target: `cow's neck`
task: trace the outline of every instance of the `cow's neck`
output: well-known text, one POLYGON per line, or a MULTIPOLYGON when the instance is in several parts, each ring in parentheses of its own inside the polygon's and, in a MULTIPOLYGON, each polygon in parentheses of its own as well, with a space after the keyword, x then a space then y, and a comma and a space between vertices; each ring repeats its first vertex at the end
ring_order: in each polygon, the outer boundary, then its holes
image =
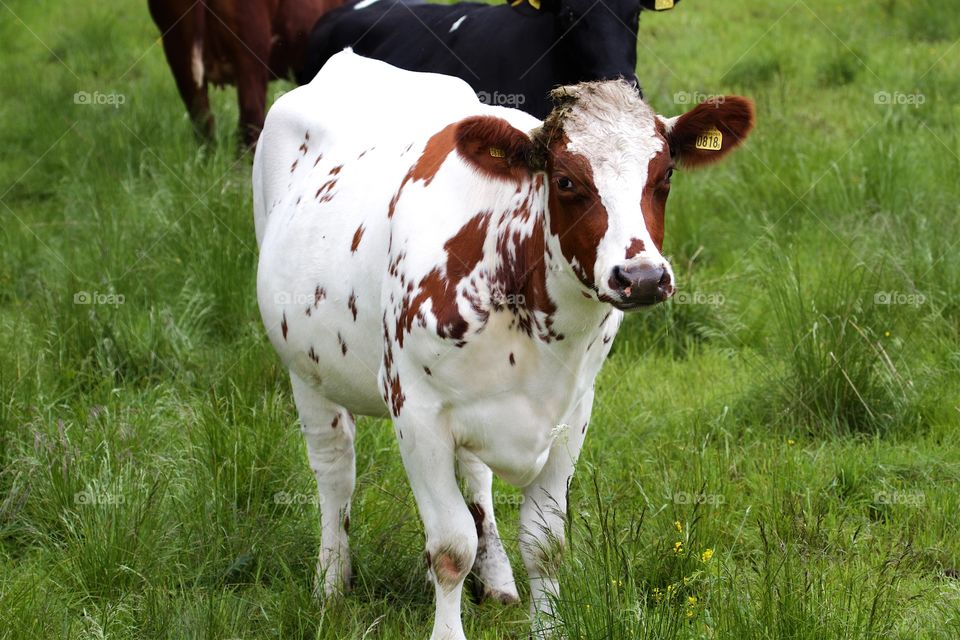
POLYGON ((518 329, 545 343, 564 343, 564 348, 574 348, 582 342, 584 348, 600 334, 603 319, 609 315, 610 306, 597 300, 580 282, 560 250, 558 239, 549 233, 546 186, 538 178, 520 200, 519 205, 506 213, 495 227, 495 259, 492 300, 504 300, 504 306, 514 314, 518 329))

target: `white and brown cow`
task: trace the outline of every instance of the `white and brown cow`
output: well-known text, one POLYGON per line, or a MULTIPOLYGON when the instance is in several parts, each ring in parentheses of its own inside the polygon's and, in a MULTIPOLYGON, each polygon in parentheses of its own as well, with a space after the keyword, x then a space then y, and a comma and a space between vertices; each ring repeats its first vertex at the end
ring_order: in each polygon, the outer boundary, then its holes
POLYGON ((557 592, 556 555, 563 546, 567 488, 589 423, 596 377, 626 311, 657 304, 674 293, 673 272, 661 252, 665 206, 674 165, 696 167, 721 158, 742 141, 753 125, 753 107, 745 98, 731 97, 703 104, 676 118, 658 117, 629 84, 619 81, 580 84, 555 90, 556 107, 544 123, 520 111, 481 104, 466 83, 450 77, 408 72, 346 52, 334 56, 310 84, 284 95, 269 112, 253 167, 255 221, 260 250, 257 297, 268 335, 290 372, 293 391, 321 499, 322 542, 317 583, 328 595, 343 590, 350 578, 347 532, 355 474, 353 414, 392 416, 399 447, 426 531, 426 556, 437 595, 433 639, 464 639, 460 615, 461 586, 473 567, 489 596, 512 602, 518 594, 494 521, 490 470, 523 489, 520 545, 530 580, 535 620, 548 619, 557 592), (464 499, 455 472, 457 461, 469 491, 464 499))

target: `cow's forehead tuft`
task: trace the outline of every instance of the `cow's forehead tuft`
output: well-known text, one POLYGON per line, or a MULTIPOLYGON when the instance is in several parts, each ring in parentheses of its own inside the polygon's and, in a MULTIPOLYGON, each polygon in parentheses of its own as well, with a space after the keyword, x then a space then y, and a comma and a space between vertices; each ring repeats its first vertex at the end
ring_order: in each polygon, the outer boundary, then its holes
POLYGON ((595 163, 621 165, 634 157, 645 162, 652 152, 661 150, 656 114, 641 98, 634 87, 626 82, 620 80, 582 83, 558 88, 553 94, 557 106, 547 119, 544 128, 550 131, 552 138, 561 132, 569 142, 569 149, 581 153, 595 163))

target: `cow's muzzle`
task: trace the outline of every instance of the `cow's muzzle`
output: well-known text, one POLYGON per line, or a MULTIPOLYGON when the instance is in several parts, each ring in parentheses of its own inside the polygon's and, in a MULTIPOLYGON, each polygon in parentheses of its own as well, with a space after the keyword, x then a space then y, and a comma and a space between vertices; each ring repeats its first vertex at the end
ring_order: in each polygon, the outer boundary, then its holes
POLYGON ((640 264, 613 268, 611 277, 609 282, 610 288, 618 294, 619 298, 613 305, 622 310, 628 310, 653 305, 664 301, 674 293, 674 289, 670 273, 666 266, 662 264, 656 265, 640 264))

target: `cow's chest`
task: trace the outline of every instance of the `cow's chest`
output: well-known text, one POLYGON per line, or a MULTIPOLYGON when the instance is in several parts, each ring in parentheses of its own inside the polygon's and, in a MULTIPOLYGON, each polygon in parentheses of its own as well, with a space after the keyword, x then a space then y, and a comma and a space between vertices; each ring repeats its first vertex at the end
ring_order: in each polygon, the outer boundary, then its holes
POLYGON ((510 319, 493 317, 480 333, 469 336, 465 344, 450 351, 412 347, 404 355, 424 368, 421 380, 411 384, 408 398, 417 398, 421 393, 426 405, 439 406, 442 419, 450 430, 456 443, 474 453, 506 481, 522 486, 533 480, 545 463, 554 440, 569 428, 581 429, 584 425, 574 423, 573 409, 590 389, 607 355, 620 318, 613 318, 591 334, 568 336, 559 341, 544 342, 507 328, 510 319))

